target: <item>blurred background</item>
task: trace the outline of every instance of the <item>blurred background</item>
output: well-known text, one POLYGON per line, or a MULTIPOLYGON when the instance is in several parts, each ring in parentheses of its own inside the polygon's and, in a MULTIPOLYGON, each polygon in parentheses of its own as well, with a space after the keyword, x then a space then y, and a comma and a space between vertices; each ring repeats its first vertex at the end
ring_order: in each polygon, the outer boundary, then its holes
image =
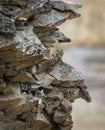
POLYGON ((82 15, 79 19, 75 19, 71 21, 68 21, 61 26, 60 25, 60 30, 66 34, 66 35, 72 39, 72 42, 68 44, 66 42, 63 46, 64 52, 63 60, 76 68, 78 68, 83 74, 85 79, 85 83, 88 87, 89 92, 92 98, 92 102, 88 104, 84 100, 80 99, 76 100, 74 104, 73 105, 73 111, 72 116, 73 114, 74 125, 73 130, 105 130, 105 0, 86 0, 88 1, 82 0, 75 0, 78 2, 82 3, 83 7, 77 11, 82 15))

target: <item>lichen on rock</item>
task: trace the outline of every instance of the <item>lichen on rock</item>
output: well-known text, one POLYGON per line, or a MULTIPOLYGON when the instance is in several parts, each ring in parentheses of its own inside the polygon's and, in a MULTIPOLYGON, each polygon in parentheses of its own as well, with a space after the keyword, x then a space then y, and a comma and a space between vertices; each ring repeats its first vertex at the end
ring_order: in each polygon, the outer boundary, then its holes
POLYGON ((72 106, 72 102, 78 98, 82 98, 89 102, 90 101, 90 97, 84 84, 84 80, 80 72, 74 68, 67 64, 62 61, 63 52, 60 46, 60 42, 71 41, 62 33, 61 33, 57 27, 67 20, 81 16, 74 10, 81 7, 81 5, 73 2, 72 1, 68 2, 63 0, 25 0, 0 0, 0 130, 43 130, 70 130, 73 124, 71 116, 72 106))

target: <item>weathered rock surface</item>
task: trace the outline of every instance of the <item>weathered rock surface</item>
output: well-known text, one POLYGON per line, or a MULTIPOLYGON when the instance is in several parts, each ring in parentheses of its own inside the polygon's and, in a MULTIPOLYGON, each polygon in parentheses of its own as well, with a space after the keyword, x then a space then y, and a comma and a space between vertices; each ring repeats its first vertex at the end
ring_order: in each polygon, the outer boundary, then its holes
POLYGON ((62 61, 63 52, 61 48, 59 42, 70 41, 64 34, 60 32, 57 26, 61 24, 68 19, 70 19, 81 16, 73 11, 82 6, 73 2, 69 2, 62 0, 29 0, 31 1, 23 0, 0 0, 0 130, 57 130, 70 130, 72 127, 72 121, 71 114, 72 108, 71 104, 74 100, 78 98, 82 98, 86 100, 86 101, 90 101, 90 98, 87 89, 84 85, 84 80, 81 75, 81 73, 74 68, 67 64, 62 61))

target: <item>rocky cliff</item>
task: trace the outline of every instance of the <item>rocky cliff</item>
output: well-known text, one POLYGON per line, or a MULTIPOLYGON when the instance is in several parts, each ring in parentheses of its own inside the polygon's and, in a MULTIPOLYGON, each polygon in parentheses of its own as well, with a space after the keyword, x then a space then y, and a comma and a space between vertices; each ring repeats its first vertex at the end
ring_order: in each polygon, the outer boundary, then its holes
POLYGON ((91 99, 87 91, 87 88, 84 84, 84 80, 80 72, 74 68, 67 64, 62 61, 63 50, 60 47, 60 42, 70 41, 57 27, 67 20, 81 16, 74 11, 82 6, 71 1, 57 0, 0 0, 0 130, 70 130, 73 124, 71 114, 72 108, 72 104, 76 98, 84 98, 88 103, 91 99))

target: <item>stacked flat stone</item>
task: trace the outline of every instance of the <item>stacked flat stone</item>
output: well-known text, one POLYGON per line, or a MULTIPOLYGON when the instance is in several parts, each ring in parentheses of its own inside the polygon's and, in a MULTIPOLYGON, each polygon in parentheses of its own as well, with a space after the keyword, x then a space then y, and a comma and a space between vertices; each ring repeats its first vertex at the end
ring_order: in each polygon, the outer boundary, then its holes
POLYGON ((82 98, 89 102, 91 100, 89 95, 87 91, 87 88, 84 84, 84 80, 80 72, 74 68, 67 64, 62 61, 63 52, 60 46, 60 42, 68 42, 71 40, 65 36, 57 27, 68 19, 70 20, 80 16, 80 15, 74 11, 82 6, 70 0, 0 0, 0 130, 70 130, 73 124, 71 115, 72 107, 72 102, 78 98, 82 98))

